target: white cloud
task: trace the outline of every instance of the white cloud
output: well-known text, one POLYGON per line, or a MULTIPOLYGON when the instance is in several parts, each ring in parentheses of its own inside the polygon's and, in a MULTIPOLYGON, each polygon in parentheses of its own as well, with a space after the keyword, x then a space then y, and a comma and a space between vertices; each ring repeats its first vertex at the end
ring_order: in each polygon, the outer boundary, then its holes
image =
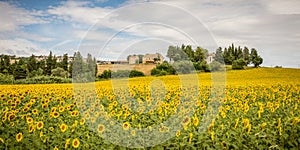
POLYGON ((38 13, 33 14, 25 9, 16 7, 17 6, 10 5, 9 3, 5 2, 0 2, 0 21, 1 19, 0 28, 0 32, 7 31, 12 31, 16 30, 20 26, 35 24, 45 23, 48 22, 44 20, 36 17, 33 15, 38 15, 38 13))
POLYGON ((261 2, 263 2, 269 12, 276 14, 300 14, 300 1, 298 0, 271 0, 273 1, 268 0, 264 0, 261 2))
POLYGON ((68 2, 64 2, 63 5, 56 7, 51 7, 48 11, 48 13, 54 15, 58 16, 58 19, 63 19, 67 21, 74 22, 78 22, 91 25, 97 22, 98 19, 101 18, 109 13, 111 10, 107 8, 103 8, 99 7, 92 8, 87 6, 88 2, 76 1, 66 1, 68 2))
POLYGON ((48 53, 47 51, 42 49, 37 45, 25 39, 15 39, 13 40, 0 40, 0 45, 1 53, 12 55, 23 56, 27 56, 32 54, 39 55, 44 55, 48 53))

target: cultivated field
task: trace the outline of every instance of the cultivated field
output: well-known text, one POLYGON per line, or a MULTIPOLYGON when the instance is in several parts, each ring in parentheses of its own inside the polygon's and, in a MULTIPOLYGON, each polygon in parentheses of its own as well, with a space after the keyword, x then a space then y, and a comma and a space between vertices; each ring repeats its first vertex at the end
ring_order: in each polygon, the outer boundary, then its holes
MULTIPOLYGON (((207 148, 220 149, 266 149, 270 148, 279 149, 300 149, 300 69, 292 69, 256 68, 240 71, 230 71, 226 73, 226 90, 224 91, 217 86, 212 85, 212 79, 219 82, 209 72, 196 75, 152 77, 147 77, 103 81, 92 84, 83 85, 77 84, 19 85, 0 85, 0 149, 71 149, 75 148, 86 149, 111 149, 131 147, 146 147, 154 149, 162 148, 173 149, 203 149, 207 148)), ((218 73, 215 77, 222 76, 218 73)))

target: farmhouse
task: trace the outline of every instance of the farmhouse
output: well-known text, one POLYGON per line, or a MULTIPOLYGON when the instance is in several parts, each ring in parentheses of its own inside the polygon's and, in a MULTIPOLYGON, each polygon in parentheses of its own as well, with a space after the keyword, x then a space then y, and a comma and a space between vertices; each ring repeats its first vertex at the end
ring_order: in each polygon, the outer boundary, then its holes
POLYGON ((210 53, 206 59, 207 64, 209 64, 213 61, 215 57, 215 53, 210 53))
POLYGON ((148 54, 144 55, 143 59, 143 63, 162 63, 164 60, 164 58, 161 54, 157 53, 155 54, 148 54))

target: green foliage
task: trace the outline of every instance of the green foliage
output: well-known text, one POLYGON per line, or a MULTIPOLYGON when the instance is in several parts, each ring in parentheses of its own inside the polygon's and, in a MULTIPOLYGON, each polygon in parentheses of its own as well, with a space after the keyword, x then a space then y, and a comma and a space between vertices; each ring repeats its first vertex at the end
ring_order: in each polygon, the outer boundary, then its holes
POLYGON ((194 67, 197 71, 201 71, 208 72, 210 71, 209 65, 205 62, 207 61, 203 61, 201 62, 195 62, 193 63, 194 67))
POLYGON ((224 60, 222 48, 223 47, 219 47, 216 51, 215 58, 214 57, 215 61, 216 61, 222 64, 224 64, 224 60))
POLYGON ((176 70, 172 67, 172 65, 167 62, 162 62, 164 63, 158 64, 157 64, 155 69, 154 67, 151 71, 151 75, 157 76, 170 75, 176 74, 176 70))
POLYGON ((14 81, 14 77, 11 75, 7 75, 0 73, 0 83, 3 84, 12 84, 14 81))
POLYGON ((43 69, 39 68, 37 70, 33 70, 32 72, 27 73, 27 78, 31 78, 37 76, 42 76, 43 74, 43 69))
POLYGON ((242 59, 237 59, 239 60, 234 60, 232 65, 232 69, 236 70, 243 69, 245 69, 243 68, 247 65, 246 61, 245 61, 242 59))
POLYGON ((188 58, 188 57, 183 50, 184 49, 179 48, 181 47, 175 46, 177 47, 173 46, 169 46, 167 53, 167 57, 171 58, 170 59, 170 61, 174 61, 174 62, 182 60, 187 60, 188 58))
POLYGON ((192 62, 190 61, 176 61, 178 62, 174 62, 173 67, 176 71, 178 75, 179 74, 186 74, 190 73, 194 70, 195 70, 192 62))
POLYGON ((68 77, 68 72, 63 69, 63 68, 58 67, 56 68, 51 70, 51 76, 54 76, 66 78, 68 77))
POLYGON ((72 70, 72 74, 73 82, 94 82, 95 80, 96 73, 96 69, 97 65, 95 59, 92 58, 91 54, 89 54, 88 53, 87 58, 85 62, 80 52, 75 52, 74 57, 74 59, 70 67, 72 70))
POLYGON ((44 84, 61 83, 72 83, 72 79, 69 78, 65 78, 53 76, 36 76, 36 77, 24 79, 15 80, 14 83, 17 84, 44 84))
POLYGON ((13 75, 15 79, 25 79, 27 75, 27 70, 25 62, 23 59, 20 59, 16 64, 16 65, 13 71, 13 75))
POLYGON ((251 50, 250 59, 252 64, 256 67, 257 67, 264 62, 263 61, 263 60, 259 54, 258 56, 258 51, 257 53, 256 49, 252 48, 251 50))
POLYGON ((130 78, 134 77, 138 77, 145 76, 143 72, 135 70, 131 70, 129 76, 130 78))
POLYGON ((45 75, 51 75, 51 70, 55 68, 56 61, 55 63, 56 59, 54 59, 52 55, 52 51, 50 51, 50 53, 46 61, 46 66, 44 71, 45 75))
POLYGON ((112 72, 111 70, 104 70, 100 76, 99 77, 103 79, 107 79, 111 78, 112 72))
POLYGON ((206 57, 207 59, 208 54, 208 50, 205 49, 200 47, 197 47, 196 51, 195 52, 194 58, 195 62, 201 62, 205 61, 206 57))
MULTIPOLYGON (((232 44, 227 48, 224 49, 224 53, 221 49, 222 48, 217 49, 216 54, 215 60, 222 63, 220 58, 220 54, 223 53, 223 55, 224 61, 226 65, 234 65, 234 67, 232 68, 238 69, 242 69, 241 65, 239 65, 237 60, 241 60, 243 59, 246 64, 245 66, 246 66, 251 63, 252 64, 256 67, 258 67, 261 63, 262 65, 263 60, 259 54, 258 56, 258 53, 256 49, 252 48, 251 50, 251 54, 249 54, 249 50, 246 46, 242 49, 240 46, 236 47, 232 44), (235 64, 232 63, 236 62, 235 63, 235 64)), ((241 61, 238 62, 242 63, 241 61)))
POLYGON ((128 78, 138 77, 145 76, 143 72, 135 70, 119 70, 112 72, 114 71, 108 70, 104 70, 102 74, 98 77, 102 79, 118 78, 126 78, 130 77, 128 78))
POLYGON ((57 62, 57 67, 63 68, 65 71, 68 71, 68 54, 64 54, 63 57, 62 61, 58 63, 57 62))
POLYGON ((209 64, 210 68, 210 69, 212 72, 215 71, 220 71, 222 68, 222 64, 219 62, 215 60, 214 62, 213 60, 213 62, 209 64))

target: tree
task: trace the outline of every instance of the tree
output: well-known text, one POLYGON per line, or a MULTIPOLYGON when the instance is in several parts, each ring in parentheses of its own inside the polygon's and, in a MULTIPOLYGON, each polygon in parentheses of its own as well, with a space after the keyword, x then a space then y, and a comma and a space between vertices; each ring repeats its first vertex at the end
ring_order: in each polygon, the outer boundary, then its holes
POLYGON ((249 49, 245 46, 243 50, 243 58, 247 64, 247 66, 250 62, 250 58, 249 49))
POLYGON ((186 74, 191 73, 192 70, 194 70, 194 67, 192 62, 190 61, 177 61, 179 62, 175 62, 173 65, 173 66, 177 73, 182 74, 186 74))
POLYGON ((247 65, 245 61, 242 59, 237 59, 239 60, 234 60, 232 65, 232 69, 236 70, 239 69, 244 69, 244 65, 245 67, 247 65))
POLYGON ((208 56, 208 51, 207 50, 200 47, 197 47, 196 52, 195 50, 194 58, 195 62, 201 62, 205 61, 208 56))
POLYGON ((180 47, 176 46, 177 47, 173 46, 169 46, 169 48, 167 52, 167 57, 171 58, 170 59, 170 62, 174 61, 175 63, 175 61, 186 60, 188 59, 188 57, 185 53, 180 47))
POLYGON ((213 73, 213 71, 217 71, 221 70, 221 63, 215 60, 214 61, 210 63, 210 69, 213 73))
POLYGON ((82 55, 81 56, 80 52, 75 52, 74 55, 74 59, 72 63, 71 70, 72 70, 71 74, 72 74, 73 81, 77 82, 81 82, 81 81, 85 80, 83 75, 86 69, 85 63, 84 63, 82 55))
POLYGON ((103 72, 99 77, 103 79, 107 79, 111 78, 112 72, 111 70, 104 70, 103 72))
POLYGON ((8 74, 10 70, 9 71, 10 67, 10 57, 7 55, 2 55, 0 58, 1 59, 0 62, 0 73, 3 73, 8 74))
POLYGON ((222 49, 222 47, 219 47, 216 51, 215 58, 214 58, 217 62, 222 63, 224 64, 224 60, 223 55, 224 55, 222 49))
POLYGON ((37 68, 39 68, 43 70, 43 75, 47 75, 46 72, 46 64, 45 60, 40 60, 42 61, 38 61, 37 64, 37 68))
POLYGON ((237 50, 235 56, 236 54, 235 59, 235 60, 242 59, 243 59, 243 51, 240 46, 239 46, 237 50))
POLYGON ((60 64, 61 68, 62 68, 66 71, 68 71, 68 54, 67 53, 63 55, 63 59, 61 63, 60 64))
POLYGON ((193 62, 194 60, 194 51, 192 49, 191 45, 187 45, 186 48, 183 44, 182 48, 184 52, 187 56, 189 60, 193 62))
POLYGON ((52 51, 50 51, 50 53, 46 60, 46 64, 44 74, 45 72, 45 74, 50 76, 51 74, 51 70, 54 69, 53 63, 54 65, 53 60, 52 51))
POLYGON ((51 76, 54 76, 66 78, 68 77, 68 72, 63 69, 63 68, 58 67, 56 68, 51 70, 51 76))
POLYGON ((254 64, 254 67, 258 67, 259 65, 263 63, 263 60, 261 56, 259 55, 258 54, 256 49, 252 48, 251 50, 250 59, 252 64, 254 64))
POLYGON ((24 60, 23 59, 22 57, 17 63, 14 69, 13 74, 15 79, 25 79, 27 74, 27 68, 24 60))
POLYGON ((175 53, 176 49, 174 46, 169 46, 167 53, 166 57, 167 56, 170 60, 170 62, 175 60, 172 59, 174 59, 176 52, 175 53))
POLYGON ((28 73, 32 73, 31 72, 38 69, 37 62, 34 55, 31 55, 28 60, 27 66, 28 70, 28 73))

